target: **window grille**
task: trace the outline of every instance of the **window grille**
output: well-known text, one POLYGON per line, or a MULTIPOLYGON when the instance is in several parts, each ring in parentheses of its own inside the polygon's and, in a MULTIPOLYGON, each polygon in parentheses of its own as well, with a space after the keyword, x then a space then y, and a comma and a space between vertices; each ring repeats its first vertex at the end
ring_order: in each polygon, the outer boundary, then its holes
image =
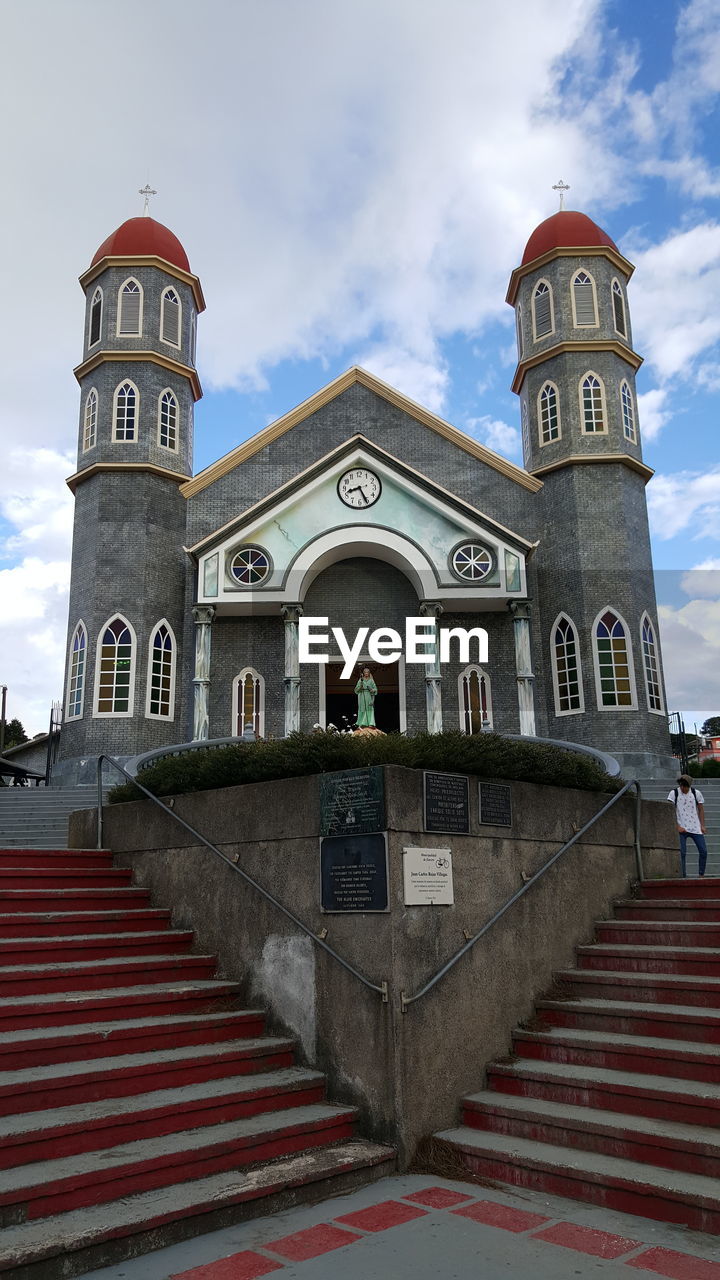
POLYGON ((84 692, 87 649, 87 636, 83 623, 78 623, 71 644, 70 662, 68 683, 67 718, 72 719, 80 718, 83 714, 84 692))
POLYGON ((593 374, 588 374, 581 384, 583 420, 583 432, 588 433, 603 433, 605 428, 602 387, 599 379, 593 374))
POLYGON ((627 382, 624 381, 621 386, 621 397, 623 429, 624 438, 633 443, 637 443, 634 409, 632 393, 627 382))
POLYGON ((553 383, 546 383, 541 390, 539 398, 540 440, 542 445, 560 439, 560 430, 557 391, 553 383))
POLYGON ((125 382, 117 388, 115 400, 114 433, 114 440, 127 442, 135 439, 136 427, 137 393, 133 383, 125 382))
POLYGON ((629 644, 623 623, 614 612, 608 609, 596 623, 595 638, 598 666, 600 702, 602 707, 631 707, 633 703, 633 695, 630 668, 629 644))
POLYGON ((97 416, 98 398, 96 390, 93 388, 89 393, 86 400, 83 427, 83 452, 84 452, 95 446, 97 441, 97 416))
POLYGON ((90 313, 90 328, 89 345, 93 345, 98 342, 101 336, 102 316, 102 290, 98 287, 95 292, 92 299, 90 313))
POLYGON ((133 663, 133 638, 129 627, 123 619, 117 617, 107 625, 103 632, 100 654, 97 709, 99 715, 130 715, 131 680, 133 663))
POLYGON ((648 706, 651 711, 662 712, 663 706, 657 649, 653 627, 646 614, 641 626, 643 658, 648 706))
POLYGON ((168 390, 161 395, 159 409, 159 442, 161 446, 173 450, 177 450, 178 403, 174 394, 168 390))
POLYGON ((151 639, 150 650, 148 701, 148 715, 153 718, 173 719, 174 670, 175 654, 172 633, 166 624, 162 623, 157 626, 151 639))
POLYGON ((593 282, 586 272, 578 272, 573 282, 573 291, 576 326, 597 326, 597 319, 593 282))
POLYGON ((557 714, 565 714, 583 709, 580 678, 580 669, 577 636, 574 624, 564 616, 559 619, 554 628, 552 642, 552 653, 556 679, 555 701, 557 714))

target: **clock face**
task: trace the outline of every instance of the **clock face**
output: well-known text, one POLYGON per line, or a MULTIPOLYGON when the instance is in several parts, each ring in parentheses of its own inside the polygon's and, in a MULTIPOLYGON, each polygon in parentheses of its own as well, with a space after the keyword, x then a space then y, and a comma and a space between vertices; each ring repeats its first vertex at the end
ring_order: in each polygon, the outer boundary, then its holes
POLYGON ((337 490, 340 498, 346 505, 354 509, 361 509, 372 506, 380 496, 382 488, 380 478, 367 468, 358 467, 344 473, 338 482, 337 490))

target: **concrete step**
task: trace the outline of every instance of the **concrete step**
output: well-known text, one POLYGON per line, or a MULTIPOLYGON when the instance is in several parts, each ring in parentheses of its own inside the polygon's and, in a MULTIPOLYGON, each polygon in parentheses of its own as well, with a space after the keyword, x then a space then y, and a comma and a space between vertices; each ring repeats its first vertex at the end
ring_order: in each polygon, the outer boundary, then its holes
POLYGON ((200 1129, 252 1116, 318 1102, 325 1096, 325 1079, 321 1073, 294 1066, 273 1069, 269 1067, 253 1074, 235 1075, 174 1088, 151 1090, 143 1094, 79 1103, 48 1111, 26 1112, 0 1119, 0 1167, 5 1169, 46 1160, 49 1151, 57 1159, 85 1152, 105 1150, 123 1143, 191 1129, 200 1129))
POLYGON ((65 868, 34 867, 27 869, 5 865, 0 868, 0 897, 5 890, 35 890, 42 896, 47 890, 84 889, 129 886, 132 880, 132 870, 119 867, 65 868))
POLYGON ((143 957, 115 957, 107 960, 79 961, 56 964, 36 964, 24 966, 5 966, 0 969, 0 1011, 5 998, 22 998, 28 995, 37 995, 111 989, 120 986, 146 985, 149 977, 158 982, 203 979, 211 979, 216 967, 216 956, 191 954, 187 955, 158 955, 149 960, 143 957))
POLYGON ((692 947, 720 947, 720 921, 673 922, 660 920, 625 921, 606 920, 596 923, 596 942, 626 945, 636 945, 692 947))
POLYGON ((675 900, 715 897, 720 897, 720 877, 692 877, 673 879, 668 878, 644 881, 642 887, 642 896, 647 900, 653 900, 659 898, 669 898, 675 900))
POLYGON ((523 1058, 509 1063, 493 1063, 488 1068, 488 1087, 500 1092, 605 1110, 616 1111, 687 1124, 715 1127, 720 1123, 720 1084, 633 1072, 616 1071, 598 1067, 588 1067, 523 1058))
POLYGON ((28 995, 0 1000, 0 1031, 47 1027, 68 1026, 91 1021, 120 1022, 130 1017, 160 1016, 182 1012, 213 1012, 227 1009, 230 998, 240 996, 240 986, 236 982, 217 980, 168 982, 141 986, 80 992, 59 992, 53 995, 28 995))
POLYGON ((590 996, 608 999, 638 1000, 644 1002, 654 1001, 716 1008, 720 1008, 720 978, 703 975, 688 975, 640 973, 633 973, 608 970, 573 969, 558 972, 556 978, 563 994, 570 996, 590 996))
POLYGON ((614 907, 617 920, 642 920, 694 922, 706 921, 713 922, 720 922, 720 897, 692 900, 676 897, 675 898, 639 899, 622 899, 615 902, 614 907))
POLYGON ((225 1012, 128 1019, 118 1023, 82 1023, 69 1027, 46 1027, 2 1033, 0 1037, 0 1071, 39 1067, 55 1063, 92 1062, 99 1058, 130 1053, 142 1053, 194 1045, 206 1046, 243 1037, 256 1038, 263 1036, 265 1025, 264 1011, 255 1009, 235 1009, 225 1012))
POLYGON ((660 1120, 551 1102, 483 1091, 463 1098, 462 1123, 474 1129, 601 1154, 715 1178, 720 1177, 720 1132, 660 1120))
POLYGON ((150 895, 148 889, 133 886, 124 888, 95 888, 57 889, 16 890, 8 889, 0 890, 0 915, 15 911, 26 912, 51 912, 60 909, 73 911, 84 910, 112 909, 124 906, 133 907, 149 905, 150 895))
POLYGON ((317 1103, 195 1130, 184 1130, 157 1138, 145 1138, 101 1151, 55 1159, 0 1173, 0 1225, 7 1226, 129 1196, 288 1155, 353 1137, 356 1109, 317 1103))
POLYGON ((587 997, 568 1000, 543 999, 536 1003, 537 1020, 540 1029, 551 1026, 595 1030, 608 1034, 613 1033, 664 1038, 675 1038, 705 1044, 720 1044, 720 1010, 697 1007, 690 1007, 587 997))
POLYGON ((63 936, 30 937, 10 939, 0 937, 0 967, 30 965, 40 961, 45 964, 60 964, 77 959, 87 961, 126 956, 144 956, 148 957, 189 952, 195 936, 191 930, 164 930, 157 931, 145 930, 135 933, 130 932, 63 936))
POLYGON ((269 1036, 246 1038, 214 1044, 162 1049, 97 1059, 91 1062, 61 1063, 0 1072, 0 1115, 11 1115, 38 1110, 61 1108, 79 1103, 133 1095, 165 1088, 174 1088, 218 1078, 248 1074, 292 1065, 294 1045, 292 1040, 269 1036))
POLYGON ((253 1169, 233 1170, 118 1200, 109 1213, 105 1203, 5 1229, 0 1240, 0 1272, 14 1280, 59 1280, 191 1237, 220 1226, 280 1210, 301 1199, 307 1202, 342 1193, 393 1170, 394 1150, 364 1141, 353 1141, 284 1158, 253 1169))
POLYGON ((575 1150, 516 1137, 481 1132, 466 1126, 441 1132, 437 1137, 451 1144, 462 1157, 469 1170, 480 1177, 603 1205, 621 1211, 714 1233, 720 1231, 720 1189, 715 1179, 687 1172, 679 1172, 597 1153, 575 1150))
POLYGON ((117 934, 122 930, 136 932, 145 930, 156 931, 162 927, 168 928, 171 920, 171 911, 161 908, 129 908, 109 910, 25 912, 19 911, 9 914, 0 914, 0 939, 47 936, 58 937, 63 936, 72 937, 78 933, 100 935, 107 933, 117 934))
POLYGON ((615 970, 627 973, 658 974, 706 974, 712 976, 720 976, 720 950, 709 947, 650 945, 607 943, 596 943, 577 947, 576 951, 578 964, 581 969, 606 971, 615 970))
POLYGON ((595 1066, 627 1072, 642 1072, 713 1083, 720 1080, 720 1045, 705 1045, 694 1042, 585 1029, 553 1028, 545 1031, 519 1030, 513 1034, 513 1052, 521 1057, 571 1064, 575 1066, 595 1066))

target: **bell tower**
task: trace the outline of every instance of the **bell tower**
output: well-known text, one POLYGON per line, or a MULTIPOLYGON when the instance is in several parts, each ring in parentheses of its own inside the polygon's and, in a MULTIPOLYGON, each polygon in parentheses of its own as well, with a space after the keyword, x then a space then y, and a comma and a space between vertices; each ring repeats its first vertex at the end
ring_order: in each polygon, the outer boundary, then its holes
POLYGON ((149 216, 146 190, 146 214, 127 220, 101 244, 80 280, 86 298, 82 359, 75 372, 80 388, 77 470, 67 483, 76 496, 62 754, 67 782, 74 780, 69 763, 104 752, 126 756, 188 738, 186 726, 181 721, 176 675, 180 669, 184 611, 186 502, 179 488, 192 474, 194 404, 202 393, 195 366, 196 318, 204 309, 202 290, 180 241, 170 230, 149 216))
POLYGON ((604 230, 582 212, 561 209, 538 226, 529 239, 520 265, 512 272, 507 300, 515 309, 518 361, 512 387, 520 399, 524 466, 532 474, 543 481, 538 606, 544 653, 549 655, 553 679, 547 681, 547 721, 551 736, 589 743, 617 755, 627 767, 652 768, 651 751, 667 760, 669 747, 645 489, 653 473, 643 461, 634 378, 642 358, 634 351, 627 288, 634 269, 604 230))

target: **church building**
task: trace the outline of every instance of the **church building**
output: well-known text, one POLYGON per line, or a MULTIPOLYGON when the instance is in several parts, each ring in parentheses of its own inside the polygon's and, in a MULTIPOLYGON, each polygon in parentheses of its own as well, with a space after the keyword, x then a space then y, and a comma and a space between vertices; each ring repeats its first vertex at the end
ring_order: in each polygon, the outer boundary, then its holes
POLYGON ((128 757, 191 740, 279 736, 353 718, 357 672, 343 680, 339 651, 324 665, 298 662, 300 618, 325 618, 352 639, 359 628, 393 628, 404 635, 406 618, 422 617, 435 627, 483 627, 488 635, 487 661, 452 651, 449 662, 371 664, 377 687, 376 723, 384 732, 496 731, 570 741, 602 749, 648 774, 669 758, 669 742, 645 494, 652 472, 643 462, 634 379, 641 360, 633 349, 627 286, 634 269, 603 230, 582 213, 562 209, 535 228, 511 277, 506 299, 515 311, 518 360, 512 383, 520 402, 524 466, 510 462, 359 367, 352 368, 197 475, 193 475, 193 412, 202 392, 195 361, 198 318, 205 306, 201 285, 177 236, 148 215, 129 219, 104 241, 79 280, 87 297, 82 360, 75 371, 81 389, 77 470, 68 481, 76 503, 60 780, 89 782, 98 753, 128 757))

